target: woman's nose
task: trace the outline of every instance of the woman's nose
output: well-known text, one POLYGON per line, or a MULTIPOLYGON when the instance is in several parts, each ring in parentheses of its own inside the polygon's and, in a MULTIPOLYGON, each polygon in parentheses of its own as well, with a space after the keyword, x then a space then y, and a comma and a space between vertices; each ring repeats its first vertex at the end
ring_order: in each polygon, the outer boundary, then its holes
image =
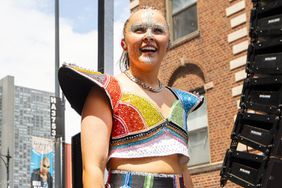
POLYGON ((151 28, 148 28, 144 36, 144 39, 151 40, 153 39, 153 35, 152 30, 151 28))

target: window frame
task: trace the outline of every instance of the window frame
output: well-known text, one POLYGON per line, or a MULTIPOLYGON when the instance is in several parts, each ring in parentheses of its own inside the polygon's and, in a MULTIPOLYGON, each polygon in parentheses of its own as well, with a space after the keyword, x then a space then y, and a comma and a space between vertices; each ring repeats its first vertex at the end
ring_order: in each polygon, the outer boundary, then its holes
MULTIPOLYGON (((207 102, 205 95, 205 91, 203 87, 201 87, 199 88, 194 89, 191 91, 198 92, 201 96, 202 94, 205 98, 204 100, 205 100, 203 104, 202 105, 207 105, 205 106, 206 110, 206 118, 207 122, 206 126, 197 128, 196 129, 192 129, 190 132, 188 129, 188 135, 191 134, 195 133, 200 132, 205 129, 206 129, 207 133, 207 137, 208 151, 207 150, 209 157, 208 155, 208 160, 206 162, 202 162, 190 165, 188 162, 188 167, 194 167, 206 164, 210 164, 211 162, 211 157, 210 142, 210 138, 208 122, 208 115, 207 102)), ((189 118, 189 114, 188 116, 187 123, 188 123, 189 118)), ((203 106, 199 107, 201 108, 203 106)), ((188 125, 189 127, 189 124, 188 125)), ((190 137, 189 138, 190 140, 190 137)))
POLYGON ((166 0, 166 12, 167 12, 166 16, 169 27, 170 37, 171 44, 170 48, 173 48, 182 44, 194 38, 199 36, 200 35, 199 22, 198 5, 197 7, 198 1, 198 0, 195 2, 190 4, 183 8, 179 10, 175 13, 173 14, 172 7, 172 0, 166 0), (173 18, 172 20, 174 14, 178 14, 188 8, 192 6, 195 5, 197 10, 197 16, 196 14, 197 20, 197 30, 194 31, 181 37, 174 40, 173 37, 173 30, 174 32, 173 23, 173 18))
MULTIPOLYGON (((191 134, 203 131, 203 130, 207 131, 207 144, 208 149, 207 153, 204 154, 208 154, 208 158, 207 161, 200 162, 195 164, 190 164, 192 163, 188 162, 188 167, 194 167, 206 164, 210 164, 211 162, 211 157, 210 146, 209 131, 208 126, 204 127, 190 131, 189 131, 188 135, 191 134)), ((190 137, 189 138, 190 140, 190 137)))

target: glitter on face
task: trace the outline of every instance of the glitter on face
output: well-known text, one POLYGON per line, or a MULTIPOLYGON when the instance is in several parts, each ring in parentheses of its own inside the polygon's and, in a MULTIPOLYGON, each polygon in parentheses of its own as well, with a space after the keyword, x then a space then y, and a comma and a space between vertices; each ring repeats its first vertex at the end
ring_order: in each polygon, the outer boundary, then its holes
POLYGON ((151 25, 147 23, 141 23, 139 24, 133 24, 131 27, 131 32, 138 33, 146 32, 147 31, 151 36, 154 32, 154 34, 160 34, 164 33, 168 31, 168 27, 166 25, 158 24, 153 24, 151 25))
MULTIPOLYGON (((166 30, 167 26, 161 24, 155 23, 154 22, 153 18, 155 15, 155 11, 148 9, 149 10, 145 10, 141 15, 141 24, 132 25, 131 30, 134 32, 141 32, 145 33, 144 38, 144 39, 151 40, 153 39, 153 34, 162 34, 166 32, 166 30)), ((154 57, 151 56, 151 54, 142 54, 138 59, 146 64, 152 64, 154 61, 154 57)))
POLYGON ((149 10, 144 10, 138 11, 131 16, 128 23, 126 31, 125 40, 128 47, 128 57, 132 67, 139 63, 150 65, 162 63, 161 62, 166 53, 169 35, 169 29, 166 21, 161 12, 151 9, 147 9, 149 10))
POLYGON ((152 10, 148 9, 146 9, 141 16, 141 18, 144 23, 148 23, 148 24, 152 25, 154 13, 152 10))
POLYGON ((142 56, 138 59, 140 59, 140 61, 144 62, 146 64, 152 64, 153 62, 153 60, 154 58, 150 56, 142 56))

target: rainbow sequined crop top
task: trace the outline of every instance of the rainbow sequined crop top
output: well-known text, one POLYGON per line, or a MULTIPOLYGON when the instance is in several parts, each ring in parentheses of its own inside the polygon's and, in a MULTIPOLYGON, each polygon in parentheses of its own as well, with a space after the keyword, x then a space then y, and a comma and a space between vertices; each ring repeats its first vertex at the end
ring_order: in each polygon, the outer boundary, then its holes
POLYGON ((202 97, 180 90, 168 87, 177 99, 173 104, 170 110, 168 118, 163 117, 158 108, 148 100, 135 94, 126 92, 122 92, 118 81, 112 76, 91 71, 80 68, 74 65, 63 65, 59 70, 58 74, 59 82, 64 93, 73 108, 80 114, 81 114, 85 100, 92 86, 97 85, 102 88, 105 92, 111 105, 113 116, 113 123, 110 144, 110 148, 109 159, 114 158, 134 158, 158 156, 165 156, 175 154, 180 154, 184 163, 189 160, 188 149, 188 132, 187 118, 189 113, 199 107, 203 101, 202 97))

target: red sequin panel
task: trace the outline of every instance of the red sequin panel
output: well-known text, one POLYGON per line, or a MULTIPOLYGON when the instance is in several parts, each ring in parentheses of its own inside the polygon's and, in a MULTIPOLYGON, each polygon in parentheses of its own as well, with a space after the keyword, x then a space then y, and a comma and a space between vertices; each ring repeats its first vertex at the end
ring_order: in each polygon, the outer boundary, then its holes
POLYGON ((124 126, 126 126, 122 124, 121 121, 117 120, 119 119, 114 118, 113 123, 112 133, 111 134, 113 138, 118 137, 124 135, 128 132, 124 126))
POLYGON ((113 109, 116 105, 121 96, 121 90, 119 84, 117 80, 111 76, 109 76, 107 77, 111 80, 109 80, 109 84, 107 85, 105 89, 107 90, 111 98, 113 107, 113 109))
POLYGON ((136 109, 129 105, 125 104, 119 104, 115 110, 114 114, 119 118, 125 123, 126 127, 130 133, 135 132, 140 132, 138 131, 143 130, 146 128, 144 123, 141 118, 140 115, 136 109))

